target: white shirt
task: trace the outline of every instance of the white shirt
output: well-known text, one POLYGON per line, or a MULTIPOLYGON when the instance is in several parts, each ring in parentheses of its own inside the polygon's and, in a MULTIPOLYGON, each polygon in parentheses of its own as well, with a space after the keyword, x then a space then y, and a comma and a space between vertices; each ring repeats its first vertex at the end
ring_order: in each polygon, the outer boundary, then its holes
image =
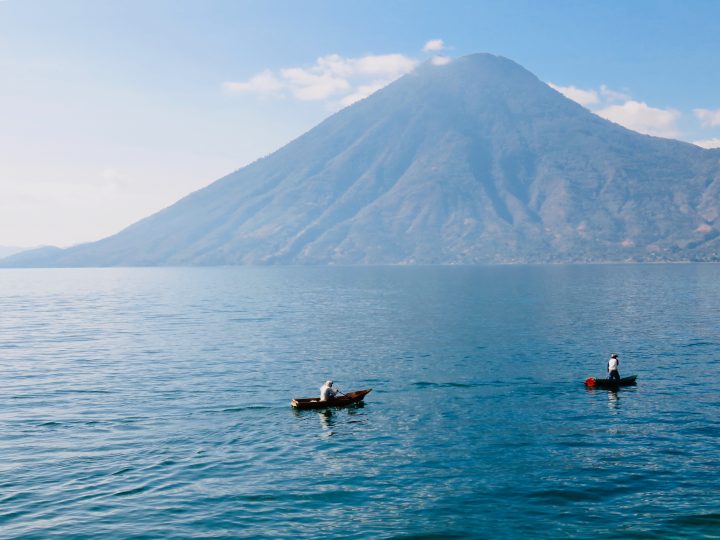
POLYGON ((608 362, 608 370, 610 371, 617 370, 618 366, 618 359, 616 358, 611 357, 608 362))
POLYGON ((330 386, 324 385, 320 388, 320 392, 321 390, 320 401, 325 401, 329 399, 331 399, 335 397, 337 393, 337 391, 330 386))

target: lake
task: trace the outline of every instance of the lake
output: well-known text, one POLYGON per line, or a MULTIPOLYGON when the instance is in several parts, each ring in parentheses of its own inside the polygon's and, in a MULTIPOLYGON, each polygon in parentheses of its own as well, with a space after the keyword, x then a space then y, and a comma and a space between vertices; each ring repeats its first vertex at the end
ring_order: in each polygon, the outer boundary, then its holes
POLYGON ((243 538, 597 538, 720 537, 720 264, 579 266, 50 269, 0 271, 0 538, 243 538), (291 397, 312 397, 329 377, 344 391, 373 387, 362 408, 296 412, 290 406, 291 397), (589 375, 604 376, 609 353, 619 352, 621 375, 638 374, 638 385, 617 391, 587 390, 582 383, 589 375))

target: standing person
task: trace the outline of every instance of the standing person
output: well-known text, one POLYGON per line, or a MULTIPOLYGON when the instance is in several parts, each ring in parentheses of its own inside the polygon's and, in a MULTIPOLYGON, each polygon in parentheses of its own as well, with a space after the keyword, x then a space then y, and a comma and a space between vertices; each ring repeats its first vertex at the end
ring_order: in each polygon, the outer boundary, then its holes
POLYGON ((619 380, 620 378, 618 368, 619 362, 617 353, 612 353, 608 362, 608 369, 609 377, 608 375, 609 380, 619 380))
POLYGON ((326 401, 335 398, 339 392, 339 391, 333 388, 333 380, 327 380, 320 389, 320 401, 326 401))

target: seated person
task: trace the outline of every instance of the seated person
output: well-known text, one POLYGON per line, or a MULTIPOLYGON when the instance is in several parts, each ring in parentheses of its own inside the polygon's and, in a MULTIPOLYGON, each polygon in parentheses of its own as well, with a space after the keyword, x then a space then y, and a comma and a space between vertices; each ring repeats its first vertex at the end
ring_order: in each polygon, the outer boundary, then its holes
POLYGON ((326 401, 330 399, 334 399, 337 395, 340 392, 332 387, 334 381, 328 380, 323 385, 320 390, 320 401, 326 401))

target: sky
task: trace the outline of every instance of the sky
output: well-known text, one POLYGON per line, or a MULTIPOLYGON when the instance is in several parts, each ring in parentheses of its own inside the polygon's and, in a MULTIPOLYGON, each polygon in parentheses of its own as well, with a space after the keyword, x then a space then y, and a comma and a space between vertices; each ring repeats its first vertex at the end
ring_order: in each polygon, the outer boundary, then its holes
POLYGON ((643 133, 687 141, 706 147, 720 147, 720 2, 713 0, 431 1, 351 0, 0 0, 0 246, 74 245, 108 236, 288 143, 331 114, 393 81, 425 60, 442 63, 467 54, 485 51, 510 58, 592 112, 643 133))

